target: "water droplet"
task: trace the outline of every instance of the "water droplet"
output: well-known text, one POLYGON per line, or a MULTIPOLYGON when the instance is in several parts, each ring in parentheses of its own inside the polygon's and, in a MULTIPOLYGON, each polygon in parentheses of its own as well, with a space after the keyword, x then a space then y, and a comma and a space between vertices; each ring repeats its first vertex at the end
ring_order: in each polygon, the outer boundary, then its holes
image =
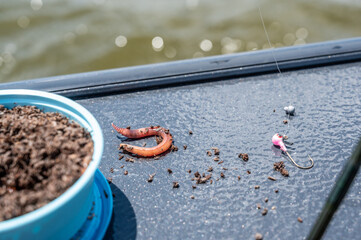
POLYGON ((203 51, 207 52, 211 50, 213 46, 212 42, 210 40, 206 39, 205 39, 200 43, 200 47, 203 51))
POLYGON ((115 42, 116 46, 121 47, 125 47, 127 44, 127 38, 125 36, 119 35, 120 36, 116 37, 115 42))
POLYGON ((30 4, 32 9, 36 11, 41 9, 43 5, 43 4, 42 0, 31 0, 30 4))
POLYGON ((22 28, 27 28, 30 22, 30 19, 26 16, 20 16, 17 21, 18 26, 20 26, 22 28))
POLYGON ((152 44, 153 50, 157 51, 161 51, 162 50, 164 46, 164 42, 162 38, 158 36, 154 37, 152 40, 152 44))

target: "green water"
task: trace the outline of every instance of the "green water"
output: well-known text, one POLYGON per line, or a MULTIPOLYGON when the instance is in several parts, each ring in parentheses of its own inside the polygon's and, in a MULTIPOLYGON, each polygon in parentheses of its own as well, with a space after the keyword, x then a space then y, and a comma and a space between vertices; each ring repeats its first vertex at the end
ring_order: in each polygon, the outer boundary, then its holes
POLYGON ((321 0, 317 1, 305 0, 296 1, 276 0, 231 0, 227 1, 213 0, 119 0, 115 1, 105 0, 39 0, 17 1, 0 0, 0 82, 16 81, 58 75, 170 61, 269 48, 265 33, 263 29, 258 8, 260 6, 272 46, 280 47, 361 36, 361 0, 321 0))

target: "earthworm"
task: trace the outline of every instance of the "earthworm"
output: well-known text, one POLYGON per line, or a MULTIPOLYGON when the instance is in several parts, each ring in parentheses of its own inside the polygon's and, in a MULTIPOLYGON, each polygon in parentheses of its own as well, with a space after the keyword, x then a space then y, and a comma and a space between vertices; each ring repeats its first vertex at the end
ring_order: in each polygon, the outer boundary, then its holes
POLYGON ((167 129, 160 127, 152 127, 154 126, 149 127, 136 129, 120 128, 116 126, 112 123, 113 128, 119 133, 128 138, 136 139, 156 135, 162 137, 162 142, 156 146, 150 148, 134 146, 126 144, 120 144, 120 148, 122 148, 128 152, 135 154, 139 156, 148 157, 152 157, 160 154, 168 150, 171 146, 173 141, 172 136, 167 129))

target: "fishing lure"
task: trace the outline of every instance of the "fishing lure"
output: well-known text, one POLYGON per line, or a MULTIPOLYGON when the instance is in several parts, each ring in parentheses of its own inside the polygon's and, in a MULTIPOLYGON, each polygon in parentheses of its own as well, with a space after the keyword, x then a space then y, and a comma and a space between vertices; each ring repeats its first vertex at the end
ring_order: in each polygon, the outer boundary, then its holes
POLYGON ((140 147, 127 144, 120 144, 120 147, 128 152, 144 157, 152 157, 160 154, 166 151, 171 147, 173 140, 172 136, 167 129, 160 127, 152 127, 154 126, 149 127, 136 129, 120 128, 112 123, 113 128, 119 133, 126 137, 130 138, 135 139, 151 136, 155 136, 156 135, 162 137, 162 142, 157 145, 157 146, 149 148, 144 147, 140 147))
POLYGON ((283 152, 287 154, 288 158, 289 157, 293 164, 299 168, 304 169, 309 169, 313 167, 314 166, 314 162, 312 158, 308 155, 310 162, 311 160, 311 165, 306 167, 303 167, 297 164, 293 159, 288 152, 285 144, 283 140, 283 136, 276 133, 272 138, 272 143, 276 146, 280 147, 280 148, 283 152))

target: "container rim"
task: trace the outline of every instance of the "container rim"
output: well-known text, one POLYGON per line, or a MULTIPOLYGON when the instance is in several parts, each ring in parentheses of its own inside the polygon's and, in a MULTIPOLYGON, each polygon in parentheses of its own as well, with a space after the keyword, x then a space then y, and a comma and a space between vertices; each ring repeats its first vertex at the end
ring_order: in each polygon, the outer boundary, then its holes
POLYGON ((91 128, 91 136, 94 143, 94 149, 92 159, 86 170, 77 181, 58 197, 47 204, 33 211, 11 219, 0 222, 0 234, 2 230, 7 230, 24 226, 33 222, 50 214, 57 209, 66 204, 68 200, 72 198, 94 178, 95 173, 100 163, 103 151, 103 146, 104 144, 102 131, 99 124, 93 115, 85 108, 71 99, 55 94, 37 90, 15 89, 17 90, 11 89, 7 90, 0 90, 0 97, 8 95, 31 96, 41 97, 43 100, 49 99, 66 105, 78 111, 77 115, 83 117, 91 128))

